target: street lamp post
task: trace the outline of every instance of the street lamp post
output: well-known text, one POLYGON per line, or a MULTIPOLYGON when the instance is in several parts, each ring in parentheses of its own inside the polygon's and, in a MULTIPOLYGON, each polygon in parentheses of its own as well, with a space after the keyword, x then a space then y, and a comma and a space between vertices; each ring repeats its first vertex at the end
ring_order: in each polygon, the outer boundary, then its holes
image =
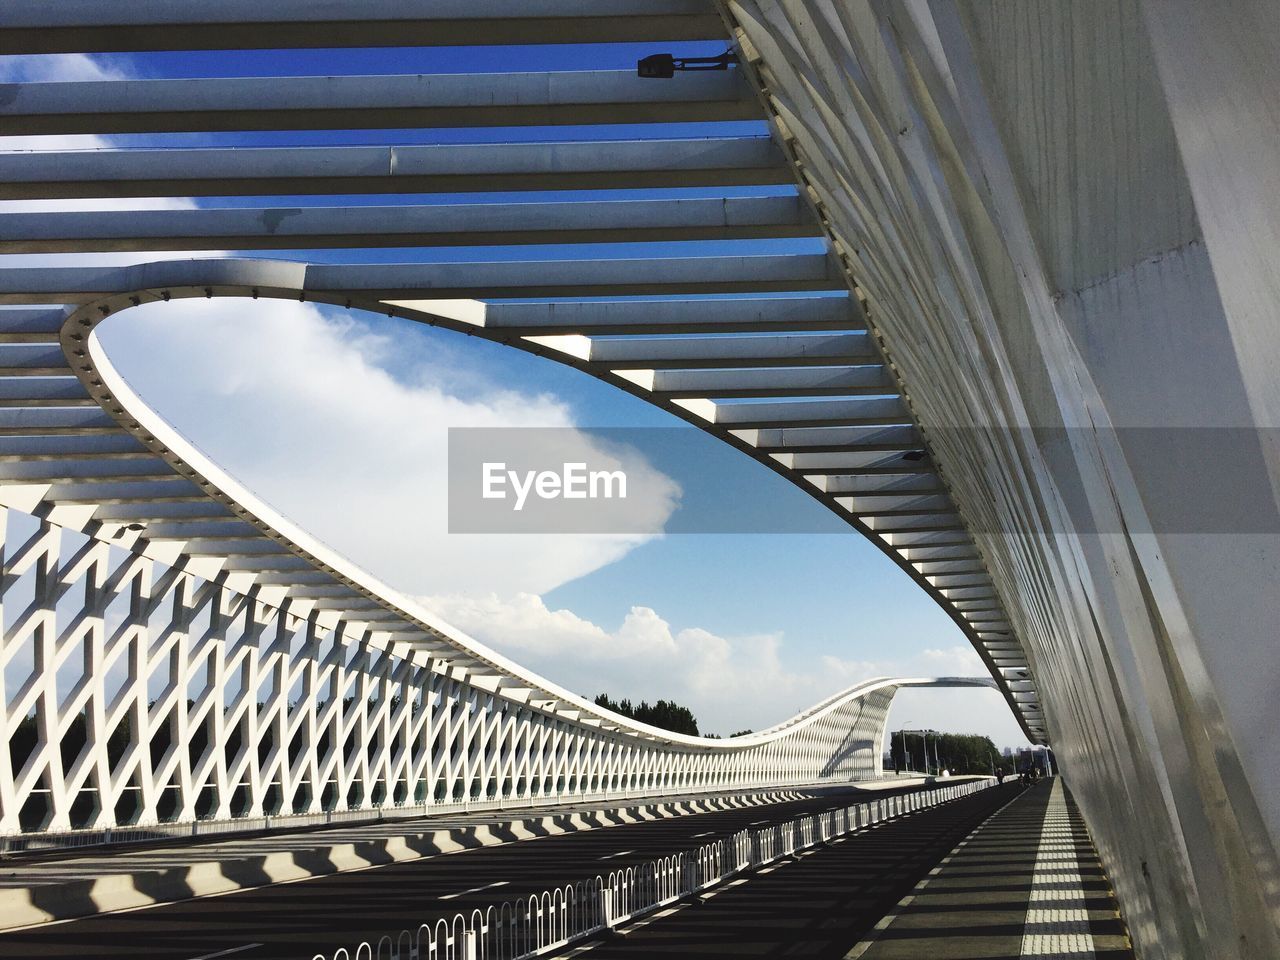
POLYGON ((910 773, 910 759, 906 747, 906 729, 912 721, 906 721, 900 731, 903 757, 903 762, 907 772, 910 773))

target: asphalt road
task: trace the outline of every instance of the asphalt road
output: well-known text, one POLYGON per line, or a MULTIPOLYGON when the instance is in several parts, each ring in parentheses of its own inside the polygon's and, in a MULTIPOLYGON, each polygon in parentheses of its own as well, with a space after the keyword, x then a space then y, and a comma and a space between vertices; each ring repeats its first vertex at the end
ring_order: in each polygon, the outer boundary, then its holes
MULTIPOLYGON (((234 893, 66 921, 0 934, 0 958, 132 958, 150 960, 190 960, 225 957, 229 960, 302 960, 346 946, 353 951, 360 942, 472 908, 511 899, 699 845, 751 825, 763 825, 910 789, 852 793, 681 817, 530 840, 234 893)), ((941 811, 926 811, 909 819, 914 823, 934 816, 941 811)))
MULTIPOLYGON (((807 960, 841 960, 919 881, 970 832, 1003 805, 1021 794, 1024 788, 1010 783, 859 833, 831 845, 750 875, 746 882, 729 885, 702 902, 685 901, 586 951, 572 951, 583 960, 651 960, 655 958, 803 958, 807 960)), ((968 951, 967 936, 960 935, 959 952, 946 952, 942 945, 956 946, 954 914, 935 915, 936 907, 922 907, 924 914, 938 918, 900 953, 897 942, 886 943, 885 956, 934 960, 942 956, 999 958, 1010 956, 1007 952, 968 951)), ((1003 863, 970 868, 969 889, 1000 886, 1003 863)), ((973 910, 959 905, 954 911, 973 910)))

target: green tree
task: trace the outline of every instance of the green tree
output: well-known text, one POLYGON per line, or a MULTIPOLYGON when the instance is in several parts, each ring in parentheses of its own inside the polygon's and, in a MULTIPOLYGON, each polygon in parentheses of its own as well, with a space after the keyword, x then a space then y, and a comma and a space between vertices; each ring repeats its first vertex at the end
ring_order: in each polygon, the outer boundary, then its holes
POLYGON ((659 700, 651 706, 646 700, 634 706, 627 698, 616 702, 606 694, 602 693, 595 698, 595 704, 642 723, 679 733, 699 737, 698 723, 692 712, 688 708, 667 700, 659 700))
POLYGON ((954 774, 991 774, 993 762, 999 766, 999 754, 989 737, 972 734, 929 734, 927 757, 925 751, 925 736, 907 732, 904 756, 902 731, 894 731, 892 736, 890 747, 894 769, 928 770, 936 772, 938 765, 954 774))

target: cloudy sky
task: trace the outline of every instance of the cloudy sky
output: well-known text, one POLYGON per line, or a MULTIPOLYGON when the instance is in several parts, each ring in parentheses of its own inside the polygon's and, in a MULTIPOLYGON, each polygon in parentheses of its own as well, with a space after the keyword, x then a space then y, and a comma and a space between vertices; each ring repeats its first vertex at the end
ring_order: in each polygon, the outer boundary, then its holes
MULTIPOLYGON (((450 621, 537 671, 585 695, 674 699, 693 708, 705 732, 765 727, 854 682, 881 675, 981 675, 982 663, 950 620, 879 552, 800 491, 753 461, 701 434, 677 456, 642 450, 624 452, 629 470, 646 473, 667 492, 650 532, 621 535, 450 535, 446 528, 446 440, 448 427, 671 427, 679 423, 643 402, 566 367, 504 347, 405 321, 290 302, 214 300, 160 304, 135 310, 99 328, 109 356, 142 397, 214 460, 286 515, 389 584, 416 597, 450 621), (777 511, 805 533, 674 534, 664 532, 674 515, 714 509, 716 503, 777 511)), ((1025 742, 1002 698, 994 691, 903 692, 895 706, 893 722, 988 734, 1000 745, 1025 742)), ((0 58, 0 79, 80 79, 166 75, 198 70, 198 60, 157 57, 147 62, 76 57, 0 58)), ((102 146, 96 138, 10 139, 0 149, 102 146)), ((431 259, 467 259, 467 250, 417 252, 431 259)), ((286 251, 272 256, 334 257, 334 251, 286 251)), ((239 72, 262 72, 266 61, 247 56, 239 72)), ((116 203, 126 209, 157 205, 144 200, 116 203)), ((520 257, 557 255, 524 248, 520 257)), ((447 49, 432 56, 466 56, 447 49)), ((46 256, 38 262, 75 262, 46 256)))

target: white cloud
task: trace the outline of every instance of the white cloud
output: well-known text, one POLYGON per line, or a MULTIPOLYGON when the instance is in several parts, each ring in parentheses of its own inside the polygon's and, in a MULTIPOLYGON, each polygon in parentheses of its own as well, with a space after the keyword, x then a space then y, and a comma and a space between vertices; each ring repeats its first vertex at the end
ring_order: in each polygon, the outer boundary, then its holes
POLYGON ((106 67, 91 56, 81 53, 5 56, 0 57, 0 80, 7 82, 35 83, 40 82, 71 82, 122 79, 124 74, 106 67))
MULTIPOLYGON (((701 628, 675 629, 651 608, 634 606, 617 629, 609 630, 564 609, 549 609, 540 597, 525 592, 506 599, 493 594, 430 596, 423 601, 451 622, 523 664, 590 698, 601 691, 635 700, 673 699, 692 708, 703 730, 725 734, 743 728, 760 729, 783 720, 835 692, 874 677, 986 676, 986 671, 974 650, 966 645, 927 649, 896 659, 851 662, 829 654, 811 666, 796 663, 786 656, 785 638, 777 633, 724 638, 701 628)), ((988 734, 1000 745, 1023 742, 1005 700, 997 692, 977 689, 903 690, 895 704, 895 719, 907 708, 913 726, 955 730, 960 717, 963 731, 988 734)))
MULTIPOLYGON (((107 353, 133 387, 182 433, 197 440, 210 458, 295 522, 398 589, 417 594, 487 590, 541 593, 607 565, 659 533, 678 502, 679 488, 635 453, 610 448, 639 488, 657 493, 647 513, 652 530, 632 535, 451 535, 447 533, 447 427, 573 427, 570 410, 556 398, 498 386, 461 397, 444 390, 450 358, 413 357, 409 376, 393 377, 383 365, 404 347, 394 337, 343 319, 329 320, 312 304, 218 299, 155 304, 131 311, 99 328, 107 353)), ((583 460, 595 441, 579 434, 583 460)))

